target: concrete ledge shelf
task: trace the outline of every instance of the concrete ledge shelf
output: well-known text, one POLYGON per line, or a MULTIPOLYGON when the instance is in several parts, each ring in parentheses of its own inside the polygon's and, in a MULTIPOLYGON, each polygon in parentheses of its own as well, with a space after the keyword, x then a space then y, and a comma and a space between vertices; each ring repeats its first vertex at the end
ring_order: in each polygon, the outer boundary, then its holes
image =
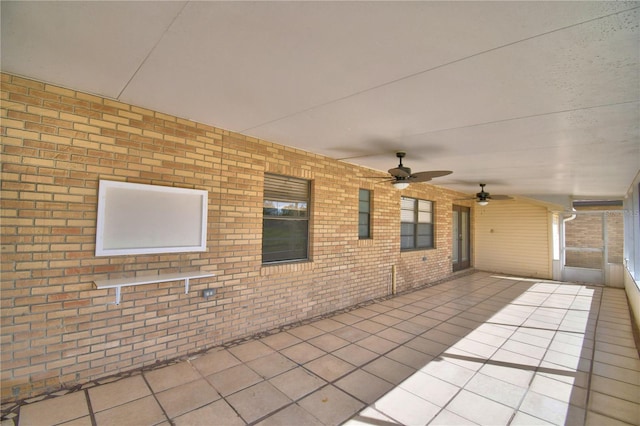
POLYGON ((97 289, 116 288, 116 298, 115 303, 116 305, 120 304, 121 296, 121 288, 124 287, 135 286, 154 283, 158 283, 184 280, 185 288, 185 294, 188 294, 189 290, 189 280, 192 279, 214 277, 215 274, 206 272, 192 271, 193 272, 170 273, 154 275, 149 275, 101 280, 95 280, 94 284, 97 289))

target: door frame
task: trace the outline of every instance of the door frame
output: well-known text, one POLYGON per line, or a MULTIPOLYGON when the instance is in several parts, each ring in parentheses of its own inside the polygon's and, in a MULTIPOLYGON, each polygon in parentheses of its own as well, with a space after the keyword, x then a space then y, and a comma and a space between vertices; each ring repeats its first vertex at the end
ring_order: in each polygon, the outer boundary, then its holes
POLYGON ((452 241, 452 272, 455 272, 466 269, 471 267, 471 209, 470 207, 453 204, 452 207, 452 239, 457 239, 457 245, 456 241, 452 241), (467 258, 463 260, 463 249, 466 248, 467 258), (463 219, 464 215, 461 213, 466 213, 466 224, 463 224, 463 219), (453 231, 458 230, 457 235, 453 235, 453 231), (457 253, 453 254, 453 250, 457 247, 457 253), (453 223, 456 216, 457 216, 457 224, 453 223), (463 233, 466 229, 466 239, 463 233), (459 213, 456 215, 453 213, 455 212, 459 213), (467 244, 463 244, 465 240, 467 244), (453 260, 457 258, 457 262, 453 260))

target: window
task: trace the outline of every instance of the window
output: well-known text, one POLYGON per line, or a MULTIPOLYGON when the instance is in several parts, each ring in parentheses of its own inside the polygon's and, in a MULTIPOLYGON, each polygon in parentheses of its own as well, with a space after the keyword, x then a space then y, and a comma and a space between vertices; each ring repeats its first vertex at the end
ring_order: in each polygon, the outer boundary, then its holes
POLYGON ((371 227, 370 223, 371 215, 371 190, 361 189, 359 191, 359 207, 358 230, 358 235, 359 239, 366 239, 371 238, 371 227))
POLYGON ((433 202, 424 200, 402 197, 401 202, 401 249, 404 250, 428 248, 434 248, 433 202))
POLYGON ((276 175, 265 174, 263 210, 263 228, 262 259, 263 263, 304 260, 308 259, 309 209, 309 181, 276 175))

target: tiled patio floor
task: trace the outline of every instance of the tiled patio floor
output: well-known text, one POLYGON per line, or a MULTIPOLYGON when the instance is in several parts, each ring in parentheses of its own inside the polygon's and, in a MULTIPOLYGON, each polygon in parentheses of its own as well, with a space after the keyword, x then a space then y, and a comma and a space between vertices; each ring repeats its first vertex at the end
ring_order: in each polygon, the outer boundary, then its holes
POLYGON ((1 423, 42 426, 55 424, 76 425, 334 425, 461 425, 465 424, 506 425, 586 424, 591 425, 640 424, 640 362, 634 341, 624 290, 500 277, 484 273, 476 273, 304 325, 225 349, 216 349, 192 359, 72 393, 22 406, 18 417, 1 423))

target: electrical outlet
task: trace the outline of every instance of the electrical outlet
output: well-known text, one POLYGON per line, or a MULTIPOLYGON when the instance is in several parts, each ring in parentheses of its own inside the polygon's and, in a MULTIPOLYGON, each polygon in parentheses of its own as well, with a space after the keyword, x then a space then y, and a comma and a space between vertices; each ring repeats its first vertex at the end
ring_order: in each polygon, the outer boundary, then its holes
POLYGON ((216 294, 216 290, 215 288, 213 289, 207 289, 203 290, 202 295, 203 297, 207 298, 215 295, 216 294))

